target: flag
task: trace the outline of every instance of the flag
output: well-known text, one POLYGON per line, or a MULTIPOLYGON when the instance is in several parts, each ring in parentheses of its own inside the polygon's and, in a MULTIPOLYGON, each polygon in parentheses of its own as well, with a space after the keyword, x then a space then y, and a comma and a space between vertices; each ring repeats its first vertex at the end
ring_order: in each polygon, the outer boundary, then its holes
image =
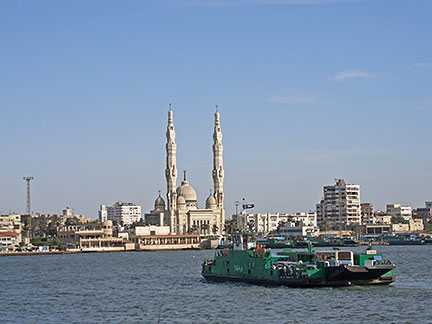
POLYGON ((254 204, 244 204, 243 207, 243 209, 247 209, 254 208, 254 204))

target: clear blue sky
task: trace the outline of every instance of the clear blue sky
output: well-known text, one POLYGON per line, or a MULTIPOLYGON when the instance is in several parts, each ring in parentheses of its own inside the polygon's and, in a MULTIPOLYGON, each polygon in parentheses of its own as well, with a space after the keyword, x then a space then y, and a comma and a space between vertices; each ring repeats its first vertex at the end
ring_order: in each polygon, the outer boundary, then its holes
POLYGON ((96 217, 99 204, 113 204, 117 199, 141 204, 144 211, 151 210, 159 188, 165 194, 165 137, 168 103, 173 103, 178 153, 178 170, 188 169, 188 179, 196 190, 201 208, 211 187, 211 152, 214 105, 219 104, 224 135, 225 189, 227 216, 234 211, 234 201, 243 197, 256 205, 255 212, 290 212, 313 209, 322 196, 322 186, 334 183, 334 178, 345 178, 347 182, 361 185, 362 201, 371 202, 380 210, 388 203, 400 203, 422 208, 425 200, 432 200, 432 19, 432 2, 428 0, 271 0, 73 1, 5 1, 0 1, 0 213, 25 212, 25 183, 21 177, 32 174, 32 210, 58 214, 66 205, 90 217, 96 217))

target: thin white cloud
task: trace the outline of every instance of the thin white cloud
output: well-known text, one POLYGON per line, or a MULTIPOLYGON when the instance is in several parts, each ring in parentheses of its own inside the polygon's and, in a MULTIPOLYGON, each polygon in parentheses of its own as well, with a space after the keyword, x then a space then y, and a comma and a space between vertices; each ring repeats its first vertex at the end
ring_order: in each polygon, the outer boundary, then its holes
POLYGON ((372 76, 373 74, 371 73, 359 71, 346 70, 338 73, 335 75, 329 78, 330 81, 340 82, 349 79, 368 78, 372 76))
POLYGON ((274 96, 276 97, 271 97, 267 99, 271 102, 283 104, 294 105, 318 105, 321 103, 320 102, 317 98, 308 96, 288 96, 280 97, 274 96))
POLYGON ((311 154, 302 156, 301 159, 306 162, 320 162, 332 159, 334 157, 330 154, 324 153, 326 154, 311 154))
POLYGON ((357 0, 171 0, 171 3, 175 4, 179 4, 195 6, 211 7, 228 6, 235 6, 258 5, 320 5, 340 3, 353 2, 357 0))
POLYGON ((432 63, 428 62, 425 62, 421 63, 416 63, 412 65, 412 67, 417 68, 432 68, 432 63))

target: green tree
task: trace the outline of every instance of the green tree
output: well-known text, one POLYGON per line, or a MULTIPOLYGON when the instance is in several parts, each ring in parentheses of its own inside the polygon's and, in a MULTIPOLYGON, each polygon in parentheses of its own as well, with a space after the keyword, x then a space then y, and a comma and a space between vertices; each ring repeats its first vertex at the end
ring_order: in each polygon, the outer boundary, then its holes
POLYGON ((67 219, 65 223, 66 226, 77 225, 81 225, 81 221, 76 217, 71 217, 67 218, 67 219))
POLYGON ((208 226, 210 225, 205 223, 201 225, 201 228, 204 233, 202 234, 206 234, 208 231, 210 226, 208 226))
POLYGON ((409 221, 405 220, 402 216, 392 216, 391 221, 394 224, 409 224, 409 221))

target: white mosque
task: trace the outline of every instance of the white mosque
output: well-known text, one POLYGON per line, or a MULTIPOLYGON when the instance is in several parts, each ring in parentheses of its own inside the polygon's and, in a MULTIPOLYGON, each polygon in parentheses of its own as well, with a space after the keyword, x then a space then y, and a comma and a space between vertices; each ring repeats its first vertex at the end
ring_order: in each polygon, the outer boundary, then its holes
POLYGON ((223 183, 224 177, 223 162, 223 155, 222 134, 220 124, 220 114, 217 110, 214 115, 215 121, 213 136, 213 167, 212 174, 214 190, 206 200, 205 209, 199 209, 197 203, 197 196, 196 192, 186 179, 186 172, 184 172, 184 178, 180 186, 177 187, 177 178, 175 133, 173 119, 173 112, 170 107, 168 114, 168 123, 166 135, 167 140, 166 147, 166 167, 165 174, 167 185, 167 206, 160 194, 155 201, 154 209, 148 214, 149 218, 160 215, 160 219, 159 224, 170 226, 170 230, 171 234, 212 234, 221 235, 224 229, 225 219, 223 183))

